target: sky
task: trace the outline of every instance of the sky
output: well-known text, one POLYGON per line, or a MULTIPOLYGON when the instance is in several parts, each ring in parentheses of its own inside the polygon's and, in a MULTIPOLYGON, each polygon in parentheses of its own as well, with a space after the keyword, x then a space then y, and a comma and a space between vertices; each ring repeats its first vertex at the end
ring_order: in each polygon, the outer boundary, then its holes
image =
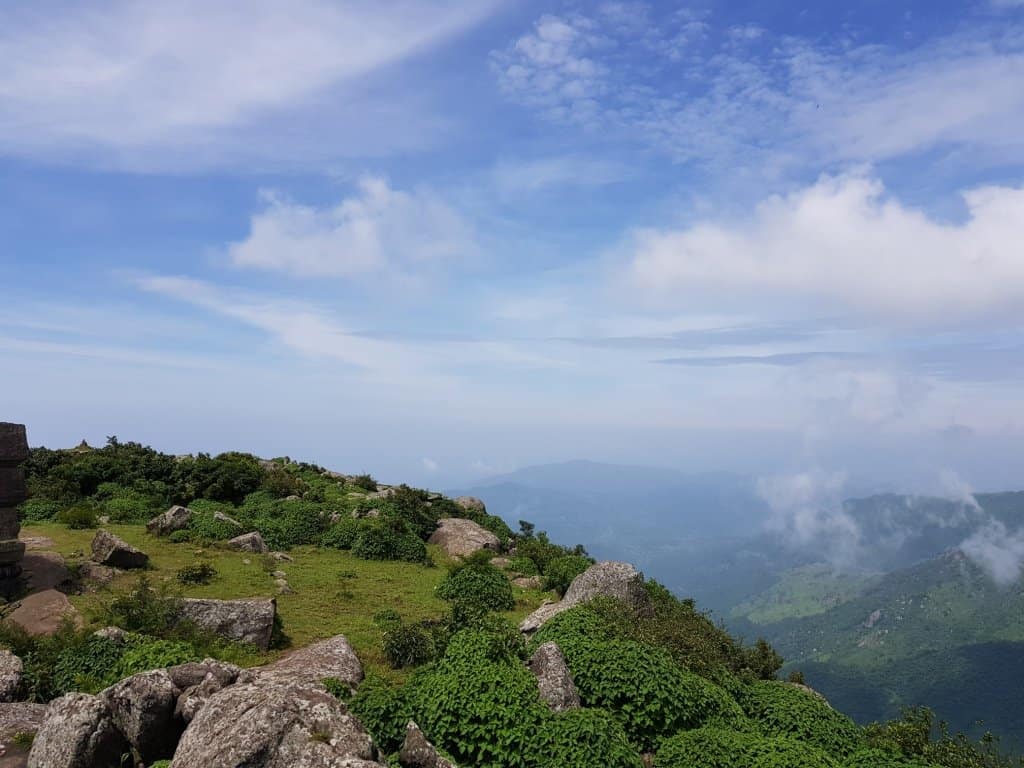
POLYGON ((0 3, 0 360, 0 416, 28 424, 31 443, 58 447, 115 435, 176 453, 242 449, 433 487, 463 484, 524 465, 581 458, 768 476, 847 478, 847 483, 910 489, 960 482, 981 490, 1024 486, 1024 1, 897 0, 806 4, 785 0, 680 3, 481 0, 295 0, 0 3))

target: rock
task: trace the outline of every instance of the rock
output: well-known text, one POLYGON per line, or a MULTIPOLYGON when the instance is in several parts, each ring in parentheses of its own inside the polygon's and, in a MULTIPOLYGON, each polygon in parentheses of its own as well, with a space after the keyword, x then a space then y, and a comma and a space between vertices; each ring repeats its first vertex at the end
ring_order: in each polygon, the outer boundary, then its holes
POLYGON ((77 591, 95 591, 113 581, 118 572, 116 569, 89 561, 85 561, 79 564, 77 579, 77 591))
POLYGON ((96 534, 92 542, 92 560, 97 563, 113 567, 129 569, 146 567, 149 562, 148 555, 102 528, 96 534))
POLYGON ((263 553, 267 552, 267 548, 261 535, 259 532, 254 531, 233 538, 227 541, 227 547, 240 551, 255 553, 263 553))
POLYGON ((129 744, 115 726, 106 702, 99 697, 81 693, 70 693, 53 701, 49 705, 30 752, 27 764, 28 768, 121 768, 123 755, 129 751, 129 744))
POLYGON ((243 527, 241 523, 218 510, 213 513, 214 520, 225 523, 239 529, 243 527))
POLYGON ((232 684, 208 698, 186 729, 176 750, 172 765, 177 768, 324 768, 349 765, 354 768, 366 761, 375 766, 376 750, 370 737, 357 718, 350 714, 344 704, 325 690, 322 685, 306 680, 294 680, 287 676, 261 677, 254 682, 232 684))
POLYGON ((371 499, 379 499, 391 497, 396 493, 395 489, 388 487, 366 494, 366 498, 371 499))
POLYGON ((172 681, 182 692, 176 702, 175 715, 186 723, 191 722, 195 715, 210 697, 224 688, 238 681, 249 683, 256 679, 252 673, 235 666, 210 659, 200 662, 192 662, 169 668, 167 672, 172 681))
POLYGON ((28 702, 8 702, 0 704, 0 741, 7 742, 19 733, 36 734, 44 720, 48 705, 28 702))
POLYGON ((283 552, 276 551, 270 553, 270 557, 279 562, 293 562, 293 558, 289 555, 283 552))
POLYGON ((512 562, 510 558, 506 557, 495 557, 490 560, 490 562, 492 565, 500 569, 505 570, 510 567, 512 562))
POLYGON ((639 615, 650 615, 653 610, 649 596, 645 588, 642 574, 631 564, 612 561, 602 561, 592 566, 574 579, 561 601, 557 603, 543 605, 523 620, 519 625, 520 631, 528 634, 535 631, 553 616, 574 606, 602 596, 618 599, 639 615))
POLYGON ((279 570, 271 571, 271 576, 276 579, 283 579, 287 577, 287 573, 279 570))
POLYGON ((436 749, 421 731, 415 722, 409 721, 406 727, 405 738, 399 754, 399 763, 402 768, 455 768, 453 763, 440 755, 436 749))
POLYGON ((23 663, 19 657, 7 650, 0 650, 0 702, 11 702, 17 699, 21 688, 23 669, 23 663))
POLYGON ((128 639, 129 633, 119 627, 113 626, 110 626, 94 631, 93 636, 106 639, 118 645, 123 645, 128 639))
POLYGON ((70 583, 70 573, 64 559, 59 553, 48 551, 32 551, 26 553, 22 561, 23 576, 29 592, 33 592, 56 588, 70 583))
POLYGON ((469 496, 460 496, 454 499, 455 503, 464 509, 475 512, 484 513, 487 511, 484 503, 480 498, 469 496))
POLYGON ((184 506, 174 505, 163 513, 151 519, 146 525, 147 532, 160 536, 168 535, 173 532, 187 528, 193 514, 192 510, 184 506))
POLYGON ((28 596, 20 601, 14 610, 6 616, 7 619, 21 626, 32 635, 51 635, 57 632, 67 620, 77 627, 82 625, 82 617, 63 593, 52 588, 28 596))
POLYGON ((53 539, 46 536, 38 535, 26 535, 22 534, 19 538, 21 542, 25 545, 26 551, 43 550, 53 549, 56 545, 53 539))
POLYGON ((201 628, 235 641, 251 643, 262 650, 268 650, 271 641, 276 610, 276 604, 274 598, 260 598, 229 600, 202 598, 185 598, 180 601, 181 618, 191 621, 201 628))
POLYGON ((282 595, 294 593, 286 579, 275 579, 275 584, 277 588, 277 592, 282 595))
POLYGON ((431 536, 428 543, 439 545, 451 557, 464 557, 482 549, 487 549, 497 552, 500 548, 499 538, 471 520, 460 518, 445 518, 438 521, 438 528, 431 536))
POLYGON ((823 694, 809 686, 801 683, 789 682, 784 683, 801 691, 810 695, 823 702, 831 707, 831 705, 823 694))
POLYGON ((339 635, 292 652, 259 670, 259 674, 276 676, 283 675, 291 679, 309 679, 318 681, 327 678, 334 678, 346 684, 354 691, 362 681, 364 676, 362 665, 345 636, 339 635))
POLYGON ((539 576, 530 576, 528 577, 523 576, 512 579, 512 583, 521 589, 540 590, 543 586, 543 579, 539 576))
POLYGON ((172 757, 184 725, 175 716, 176 699, 181 692, 165 669, 140 673, 124 679, 101 692, 99 696, 106 704, 114 724, 144 764, 172 757))
POLYGON ((537 679, 541 699, 546 702, 553 712, 559 712, 580 707, 580 699, 572 675, 562 651, 555 642, 547 642, 540 645, 528 661, 528 667, 537 679))

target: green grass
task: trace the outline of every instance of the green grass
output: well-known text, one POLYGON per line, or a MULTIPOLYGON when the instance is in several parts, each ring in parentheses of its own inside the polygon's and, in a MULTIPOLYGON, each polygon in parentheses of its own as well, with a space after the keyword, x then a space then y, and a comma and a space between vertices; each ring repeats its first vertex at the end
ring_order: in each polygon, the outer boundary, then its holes
MULTIPOLYGON (((143 525, 112 525, 105 528, 148 554, 153 569, 148 574, 156 581, 166 580, 187 597, 205 597, 227 599, 251 597, 276 597, 278 610, 293 647, 302 647, 316 640, 344 633, 366 668, 391 677, 401 676, 387 667, 381 649, 381 631, 373 624, 374 613, 390 607, 410 621, 439 616, 448 606, 433 593, 446 572, 444 554, 430 546, 432 558, 440 565, 433 567, 398 562, 361 560, 344 551, 305 546, 288 551, 294 562, 268 562, 264 556, 186 543, 175 544, 148 534, 143 525), (180 586, 174 576, 182 566, 207 561, 215 566, 217 574, 209 585, 180 586), (284 570, 294 595, 278 595, 270 570, 284 570)), ((87 558, 95 530, 71 530, 58 523, 26 523, 25 534, 46 536, 54 540, 53 550, 63 555, 70 564, 87 558)), ((515 589, 517 607, 503 615, 517 622, 552 593, 515 589)), ((71 601, 88 617, 94 611, 103 595, 71 596, 71 601)), ((130 588, 137 576, 128 573, 119 576, 110 586, 111 591, 130 588)), ((258 661, 268 661, 280 652, 269 652, 258 661)))
POLYGON ((730 613, 732 617, 744 617, 756 624, 769 624, 789 619, 799 618, 821 614, 858 597, 879 580, 879 576, 864 576, 839 573, 826 564, 814 564, 788 570, 771 587, 755 597, 733 608, 730 613))

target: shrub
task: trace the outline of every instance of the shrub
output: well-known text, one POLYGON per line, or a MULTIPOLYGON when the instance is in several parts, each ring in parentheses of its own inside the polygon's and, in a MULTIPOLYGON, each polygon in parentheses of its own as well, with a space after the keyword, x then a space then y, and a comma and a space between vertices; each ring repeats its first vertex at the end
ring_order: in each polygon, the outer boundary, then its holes
POLYGON ((527 576, 531 576, 540 575, 539 569, 531 558, 521 555, 516 555, 510 559, 508 570, 527 576))
POLYGON ((587 637, 577 637, 559 643, 567 659, 584 706, 606 709, 619 717, 632 742, 647 750, 653 749, 661 739, 684 729, 714 724, 742 727, 745 719, 739 705, 723 690, 709 681, 681 668, 664 651, 629 640, 597 640, 587 637))
POLYGON ((361 527, 352 544, 352 553, 358 557, 370 560, 401 560, 409 562, 423 562, 426 556, 426 549, 424 543, 398 520, 367 521, 361 527))
POLYGON ((592 566, 593 562, 590 558, 578 555, 567 555, 551 559, 544 570, 544 588, 557 591, 559 595, 564 595, 574 578, 592 566))
POLYGON ((135 642, 129 643, 116 668, 114 680, 121 679, 145 671, 164 668, 192 661, 198 661, 203 658, 191 644, 183 642, 148 638, 142 638, 135 642))
POLYGON ((859 729, 849 718, 831 708, 827 703, 815 696, 789 684, 772 681, 759 681, 748 688, 742 702, 744 710, 756 723, 760 730, 767 735, 792 737, 813 745, 833 755, 844 757, 856 751, 862 744, 862 737, 859 729))
POLYGON ((803 743, 779 737, 768 738, 757 735, 714 728, 703 728, 684 732, 665 740, 656 754, 655 761, 656 768, 782 768, 837 768, 837 763, 828 755, 803 743))
POLYGON ((91 529, 98 527, 98 520, 96 510, 91 507, 83 505, 79 505, 59 511, 56 520, 71 529, 91 529))
POLYGON ((212 579, 218 574, 216 570, 210 563, 197 563, 187 565, 178 570, 176 574, 176 578, 178 582, 184 585, 202 585, 209 584, 212 579))
POLYGON ((133 589, 116 595, 107 603, 101 607, 100 614, 104 624, 119 627, 128 631, 154 635, 161 635, 173 629, 177 623, 179 612, 179 601, 170 593, 168 585, 163 584, 155 588, 147 576, 142 575, 138 579, 133 589))
POLYGON ((349 703, 350 710, 359 718, 383 752, 390 753, 399 749, 404 739, 406 725, 412 716, 407 694, 403 689, 395 687, 382 678, 371 674, 361 684, 357 692, 349 703))
POLYGON ((361 474, 350 478, 350 483, 355 486, 365 491, 374 492, 378 490, 378 485, 374 478, 368 474, 361 474))
POLYGON ((494 651, 482 633, 464 631, 453 637, 444 658, 434 667, 425 668, 414 675, 409 685, 412 716, 436 746, 450 754, 458 764, 489 768, 529 768, 528 747, 541 723, 550 715, 540 700, 535 679, 518 659, 505 657, 497 659, 488 656, 488 651, 494 651))
POLYGON ((629 742, 624 731, 615 718, 603 711, 590 709, 574 709, 547 718, 529 741, 532 764, 538 768, 589 768, 597 765, 609 768, 642 768, 643 763, 638 752, 629 742))
POLYGON ((206 543, 227 540, 237 535, 241 532, 238 527, 226 521, 217 519, 212 512, 197 504, 192 505, 193 514, 189 521, 187 529, 188 533, 188 540, 197 542, 206 543), (201 509, 195 509, 198 505, 201 509))
POLYGON ((510 610, 515 606, 514 595, 509 581, 501 571, 487 563, 476 563, 454 568, 437 587, 437 595, 443 599, 476 605, 487 610, 499 611, 510 610))
POLYGON ((321 537, 321 546, 343 550, 351 549, 360 529, 360 520, 350 517, 343 517, 333 524, 321 537))
POLYGON ((383 641, 383 650, 388 663, 395 669, 420 665, 434 659, 437 654, 437 647, 435 643, 434 633, 426 626, 422 624, 400 624, 384 632, 383 641))
POLYGON ((912 759, 899 754, 875 748, 861 750, 853 754, 842 764, 842 768, 929 768, 930 764, 921 760, 912 759))
POLYGON ((91 636, 79 641, 71 637, 57 654, 49 670, 41 674, 38 668, 43 660, 39 655, 33 654, 29 656, 28 668, 32 668, 33 686, 33 698, 40 700, 49 700, 71 691, 97 692, 113 681, 117 667, 125 651, 124 645, 102 637, 91 636))
POLYGON ((167 538, 168 542, 173 543, 181 543, 190 542, 192 534, 188 529, 183 529, 181 530, 177 530, 170 533, 167 538))
POLYGON ((38 521, 49 520, 55 517, 60 510, 60 504, 45 498, 32 498, 20 504, 19 511, 21 520, 26 521, 38 521))
POLYGON ((103 504, 103 510, 109 517, 112 522, 138 522, 147 520, 151 518, 155 510, 150 501, 144 497, 120 496, 111 499, 103 504))
POLYGON ((528 557, 534 562, 541 573, 545 571, 549 562, 555 558, 570 555, 578 555, 587 556, 585 551, 580 545, 572 549, 551 542, 546 533, 542 532, 532 535, 518 538, 516 545, 516 555, 528 557))

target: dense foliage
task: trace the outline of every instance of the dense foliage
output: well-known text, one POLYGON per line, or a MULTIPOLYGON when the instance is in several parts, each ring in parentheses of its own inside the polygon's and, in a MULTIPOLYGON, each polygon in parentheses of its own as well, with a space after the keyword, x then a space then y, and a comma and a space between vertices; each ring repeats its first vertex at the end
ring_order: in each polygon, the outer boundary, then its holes
POLYGON ((791 737, 816 746, 831 754, 846 757, 863 745, 863 737, 858 727, 849 718, 835 710, 822 699, 791 684, 773 681, 758 681, 747 688, 740 701, 748 716, 757 721, 765 735, 791 737))
POLYGON ((470 562, 461 564, 452 569, 438 586, 437 591, 438 596, 446 600, 466 604, 487 610, 500 611, 513 609, 515 602, 512 589, 506 576, 498 569, 486 562, 470 562))

